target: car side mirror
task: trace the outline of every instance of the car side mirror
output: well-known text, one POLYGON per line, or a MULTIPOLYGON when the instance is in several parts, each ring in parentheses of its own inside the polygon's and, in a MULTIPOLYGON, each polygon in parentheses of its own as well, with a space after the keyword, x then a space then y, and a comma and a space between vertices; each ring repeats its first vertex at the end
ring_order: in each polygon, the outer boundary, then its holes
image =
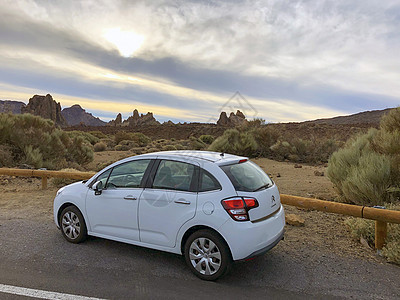
POLYGON ((103 188, 103 183, 101 181, 97 181, 97 182, 93 184, 92 188, 95 192, 95 195, 101 195, 103 188))

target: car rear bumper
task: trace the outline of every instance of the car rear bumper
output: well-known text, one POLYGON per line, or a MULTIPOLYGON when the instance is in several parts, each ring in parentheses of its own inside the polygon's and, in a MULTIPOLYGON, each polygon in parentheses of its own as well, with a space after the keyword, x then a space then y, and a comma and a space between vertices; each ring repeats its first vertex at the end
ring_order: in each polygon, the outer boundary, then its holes
POLYGON ((248 259, 254 256, 260 255, 268 251, 278 244, 280 240, 282 240, 284 234, 285 218, 284 209, 282 205, 278 212, 264 220, 256 222, 238 222, 231 219, 219 228, 219 231, 226 241, 231 251, 233 260, 239 260, 248 259))

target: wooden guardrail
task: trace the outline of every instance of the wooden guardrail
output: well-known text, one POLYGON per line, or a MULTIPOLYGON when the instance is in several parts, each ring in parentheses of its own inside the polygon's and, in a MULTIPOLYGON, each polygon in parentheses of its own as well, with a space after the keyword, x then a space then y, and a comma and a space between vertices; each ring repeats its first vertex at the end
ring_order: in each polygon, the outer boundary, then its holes
POLYGON ((284 204, 304 208, 317 210, 325 212, 339 214, 368 219, 375 220, 375 248, 379 250, 384 246, 387 235, 387 223, 393 223, 400 224, 400 211, 396 211, 378 208, 346 204, 303 197, 281 194, 281 202, 284 204))
MULTIPOLYGON (((333 213, 368 219, 375 220, 375 249, 382 249, 387 236, 387 223, 393 223, 400 224, 400 211, 396 211, 384 209, 361 206, 340 203, 296 196, 281 194, 281 200, 282 204, 321 211, 329 213, 333 213)), ((90 172, 67 172, 42 170, 20 169, 0 168, 0 175, 18 176, 25 177, 42 177, 42 189, 47 189, 47 178, 52 177, 65 178, 70 179, 83 180, 91 178, 96 173, 90 172)))
POLYGON ((25 177, 41 177, 42 181, 42 189, 47 189, 47 179, 51 177, 63 178, 70 179, 83 180, 91 178, 95 173, 91 172, 70 172, 56 171, 42 170, 22 169, 0 168, 0 175, 16 176, 25 177))

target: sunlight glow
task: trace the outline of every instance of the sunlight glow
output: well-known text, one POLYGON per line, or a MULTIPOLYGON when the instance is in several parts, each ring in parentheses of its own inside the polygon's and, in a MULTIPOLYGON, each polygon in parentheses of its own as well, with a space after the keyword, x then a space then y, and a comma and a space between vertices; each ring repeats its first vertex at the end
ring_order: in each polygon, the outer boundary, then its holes
POLYGON ((119 28, 106 29, 103 35, 106 40, 111 43, 117 48, 121 55, 125 57, 129 57, 133 55, 141 46, 144 40, 144 37, 135 33, 131 31, 124 31, 119 28))

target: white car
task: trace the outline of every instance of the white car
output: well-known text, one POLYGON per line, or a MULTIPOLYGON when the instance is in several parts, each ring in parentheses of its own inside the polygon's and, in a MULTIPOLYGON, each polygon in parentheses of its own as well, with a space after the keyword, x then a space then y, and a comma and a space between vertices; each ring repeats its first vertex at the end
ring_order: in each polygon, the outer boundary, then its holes
POLYGON ((228 154, 203 151, 167 151, 140 155, 124 159, 108 166, 87 181, 79 182, 63 187, 58 191, 54 201, 54 221, 69 242, 76 243, 82 242, 89 235, 146 247, 184 255, 187 263, 194 274, 204 280, 214 280, 227 273, 233 261, 246 260, 266 252, 276 245, 283 238, 285 221, 284 210, 280 202, 280 197, 277 187, 262 169, 246 158, 228 154))

